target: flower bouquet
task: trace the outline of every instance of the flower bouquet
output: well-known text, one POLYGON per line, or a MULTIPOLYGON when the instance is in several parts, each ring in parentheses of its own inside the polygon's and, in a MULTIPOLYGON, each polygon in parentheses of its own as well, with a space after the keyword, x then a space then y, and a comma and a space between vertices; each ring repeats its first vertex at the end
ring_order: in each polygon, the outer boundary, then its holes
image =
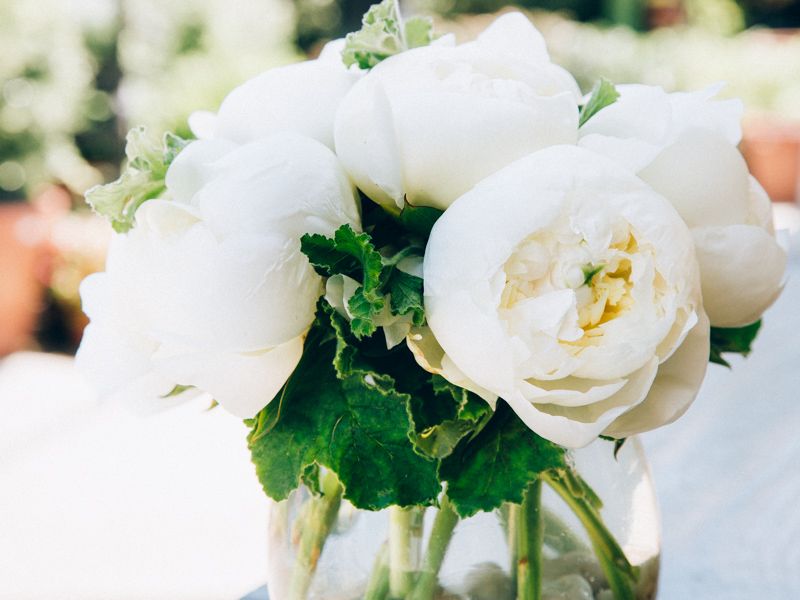
POLYGON ((641 552, 656 520, 646 467, 633 435, 675 421, 693 402, 709 361, 725 364, 725 352, 748 353, 762 313, 779 294, 786 258, 772 230, 770 202, 739 154, 741 102, 713 99, 718 90, 668 94, 658 88, 601 81, 584 97, 570 74, 550 61, 542 37, 520 13, 505 14, 469 44, 434 34, 427 19, 402 20, 395 4, 387 0, 367 12, 361 30, 327 46, 318 59, 268 71, 231 92, 216 114, 197 114, 190 121, 196 141, 168 134, 156 145, 139 129, 128 135, 128 167, 117 182, 89 191, 87 199, 116 229, 105 272, 88 277, 81 290, 90 321, 77 360, 104 392, 123 391, 141 406, 167 407, 201 391, 248 425, 252 461, 265 492, 271 499, 269 587, 273 600, 649 598, 654 596, 658 551, 641 552))

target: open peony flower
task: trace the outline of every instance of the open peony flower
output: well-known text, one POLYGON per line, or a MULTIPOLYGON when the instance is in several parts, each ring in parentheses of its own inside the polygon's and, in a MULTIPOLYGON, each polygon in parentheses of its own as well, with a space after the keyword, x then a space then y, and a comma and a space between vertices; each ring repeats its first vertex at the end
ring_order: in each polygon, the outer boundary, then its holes
POLYGON ((692 231, 701 272, 704 305, 712 325, 723 327, 739 327, 756 321, 779 295, 787 259, 786 254, 775 239, 770 202, 764 190, 748 172, 747 165, 736 147, 741 139, 742 104, 737 100, 715 101, 716 88, 693 93, 666 93, 661 88, 639 85, 619 85, 620 99, 594 116, 582 129, 580 145, 614 159, 636 173, 674 205, 692 231))
POLYGON ((251 417, 270 401, 299 362, 305 335, 314 318, 316 303, 323 291, 322 281, 300 250, 300 238, 306 231, 329 235, 344 222, 359 228, 359 214, 351 186, 333 153, 317 141, 294 134, 280 134, 239 147, 217 140, 192 142, 175 160, 166 176, 169 199, 150 200, 137 209, 136 226, 127 234, 113 236, 105 272, 88 277, 80 288, 85 310, 91 321, 78 354, 78 363, 105 394, 137 382, 150 394, 167 394, 175 385, 192 386, 211 394, 225 408, 239 417, 251 417))
POLYGON ((670 204, 628 171, 586 150, 571 146, 560 146, 539 151, 494 174, 457 200, 434 226, 424 259, 425 305, 430 332, 418 331, 408 340, 420 364, 492 400, 491 394, 504 398, 529 427, 543 437, 571 448, 586 445, 602 433, 621 438, 671 422, 683 413, 694 398, 705 373, 709 349, 709 327, 702 306, 698 273, 690 232, 670 204))
POLYGON ((408 203, 444 209, 480 180, 517 159, 543 147, 577 141, 579 89, 571 75, 550 62, 542 36, 522 14, 512 12, 499 18, 473 42, 453 47, 451 38, 443 38, 429 46, 417 48, 388 58, 372 69, 345 97, 336 116, 335 133, 337 155, 358 187, 373 200, 395 212, 408 203))
POLYGON ((346 69, 341 60, 342 41, 338 40, 328 44, 318 59, 305 61, 271 69, 247 81, 229 93, 222 103, 217 114, 206 112, 195 112, 190 119, 192 130, 201 139, 217 138, 242 143, 253 141, 278 132, 297 132, 313 138, 333 149, 333 127, 335 114, 339 104, 360 76, 359 71, 346 69))

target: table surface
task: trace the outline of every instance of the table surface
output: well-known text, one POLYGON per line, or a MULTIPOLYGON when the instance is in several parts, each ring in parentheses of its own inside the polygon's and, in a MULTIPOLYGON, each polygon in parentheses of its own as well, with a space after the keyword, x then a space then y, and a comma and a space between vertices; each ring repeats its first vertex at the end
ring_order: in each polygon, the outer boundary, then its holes
MULTIPOLYGON (((143 420, 110 403, 97 403, 66 357, 23 352, 0 363, 0 599, 236 599, 264 584, 266 503, 253 474, 245 444, 243 424, 220 410, 208 411, 204 398, 143 420)), ((800 472, 800 343, 800 253, 795 236, 788 283, 781 299, 768 313, 751 358, 733 361, 733 371, 713 366, 696 403, 679 422, 642 436, 654 471, 665 527, 660 600, 739 600, 800 598, 800 472)), ((263 591, 251 598, 265 599, 263 591)))

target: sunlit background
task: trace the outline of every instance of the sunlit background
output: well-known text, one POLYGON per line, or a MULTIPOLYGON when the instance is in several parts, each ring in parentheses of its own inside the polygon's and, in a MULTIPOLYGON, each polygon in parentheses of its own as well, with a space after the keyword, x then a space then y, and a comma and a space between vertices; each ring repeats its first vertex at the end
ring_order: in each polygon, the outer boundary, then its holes
MULTIPOLYGON (((180 413, 145 429, 126 420, 126 432, 109 432, 64 356, 75 352, 84 324, 77 285, 86 274, 102 269, 111 227, 88 211, 81 197, 90 186, 115 179, 124 153, 124 135, 130 127, 141 124, 156 132, 169 130, 188 136, 187 115, 198 109, 215 110, 226 93, 237 84, 267 68, 313 56, 325 42, 357 29, 370 0, 197 0, 0 0, 0 358, 0 406, 12 411, 0 428, 0 515, 31 501, 29 495, 14 505, 7 482, 37 486, 50 469, 74 469, 74 462, 53 462, 43 449, 36 477, 22 476, 25 466, 12 466, 10 457, 27 456, 27 444, 61 430, 66 414, 73 424, 87 417, 106 433, 83 443, 110 444, 122 439, 131 453, 143 437, 183 480, 183 521, 173 532, 176 538, 198 528, 216 532, 205 544, 237 543, 245 560, 216 577, 217 589, 194 573, 196 588, 172 587, 174 597, 235 597, 260 583, 258 538, 246 537, 250 524, 230 521, 230 513, 261 510, 259 491, 249 479, 244 495, 219 491, 234 480, 231 469, 249 478, 247 458, 238 424, 219 426, 228 440, 242 444, 241 452, 224 450, 222 442, 207 443, 219 414, 188 436, 194 450, 180 449, 189 466, 164 457, 177 442, 165 437, 184 420, 180 413), (193 483, 207 472, 212 481, 193 483), (208 595, 185 592, 203 588, 208 595)), ((800 0, 532 0, 518 4, 543 32, 554 60, 573 72, 585 92, 600 75, 616 83, 637 82, 660 85, 669 90, 696 90, 718 81, 728 82, 721 95, 742 97, 747 108, 742 149, 752 171, 775 201, 777 226, 796 233, 800 195, 800 0)), ((69 535, 48 555, 50 520, 28 531, 17 521, 13 548, 0 542, 0 598, 25 598, 26 585, 49 570, 86 531, 115 566, 131 559, 130 551, 115 555, 96 529, 115 526, 120 512, 101 513, 101 524, 75 508, 69 535), (43 555, 42 564, 10 565, 18 551, 28 558, 43 555), (30 547, 18 543, 27 534, 30 547)), ((453 31, 461 41, 476 35, 497 12, 510 8, 501 0, 406 0, 403 11, 433 15, 439 31, 453 31)), ((111 462, 82 483, 113 505, 131 490, 109 492, 102 483, 123 477, 111 462)), ((127 584, 130 597, 159 597, 147 583, 138 582, 92 562, 85 567, 107 569, 99 580, 127 584)), ((153 476, 126 454, 126 468, 140 469, 139 483, 169 487, 170 475, 153 476)), ((130 531, 162 528, 161 521, 137 521, 136 501, 129 500, 130 531)), ((221 564, 209 558, 200 571, 211 573, 221 564)), ((79 592, 29 597, 87 597, 79 592)), ((77 567, 68 561, 58 573, 74 572, 77 567)), ((69 502, 81 504, 80 484, 69 502)), ((11 527, 0 518, 0 539, 11 527)), ((167 569, 149 577, 158 585, 167 569)), ((178 509, 161 515, 174 523, 178 509)), ((91 463, 92 445, 80 457, 91 463)), ((179 543, 170 559, 181 561, 179 543)), ((62 514, 53 508, 54 523, 62 514)))

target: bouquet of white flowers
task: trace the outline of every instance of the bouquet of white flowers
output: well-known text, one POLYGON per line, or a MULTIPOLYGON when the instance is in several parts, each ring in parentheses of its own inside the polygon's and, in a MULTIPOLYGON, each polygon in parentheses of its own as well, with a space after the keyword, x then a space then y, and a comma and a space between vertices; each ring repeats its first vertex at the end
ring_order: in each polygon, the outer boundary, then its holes
MULTIPOLYGON (((275 600, 311 598, 431 600, 435 598, 649 598, 642 573, 602 519, 601 499, 578 471, 572 452, 600 437, 617 441, 672 422, 692 404, 710 361, 725 363, 724 352, 748 353, 762 313, 778 296, 787 258, 772 230, 770 202, 739 154, 741 102, 714 100, 717 89, 670 95, 657 88, 599 82, 585 98, 569 73, 551 62, 541 36, 520 13, 505 14, 469 44, 434 35, 426 19, 403 20, 390 0, 367 12, 362 30, 327 46, 318 59, 265 72, 231 92, 216 114, 192 118, 196 141, 167 135, 162 146, 151 145, 140 130, 130 132, 127 169, 118 181, 86 194, 96 211, 109 217, 116 231, 105 272, 88 277, 81 289, 90 322, 77 359, 107 393, 122 388, 165 407, 199 390, 248 423, 253 462, 265 493, 276 501, 271 532, 286 552, 272 555, 270 589, 275 600), (458 575, 443 575, 457 533, 473 515, 497 513, 508 565, 464 564, 458 575), (542 487, 554 489, 587 531, 587 546, 542 505, 542 487), (365 547, 334 544, 360 528, 358 514, 388 512, 388 534, 369 525, 365 547), (375 568, 345 577, 335 565, 363 557, 375 568)), ((488 537, 469 548, 477 557, 488 537)))

